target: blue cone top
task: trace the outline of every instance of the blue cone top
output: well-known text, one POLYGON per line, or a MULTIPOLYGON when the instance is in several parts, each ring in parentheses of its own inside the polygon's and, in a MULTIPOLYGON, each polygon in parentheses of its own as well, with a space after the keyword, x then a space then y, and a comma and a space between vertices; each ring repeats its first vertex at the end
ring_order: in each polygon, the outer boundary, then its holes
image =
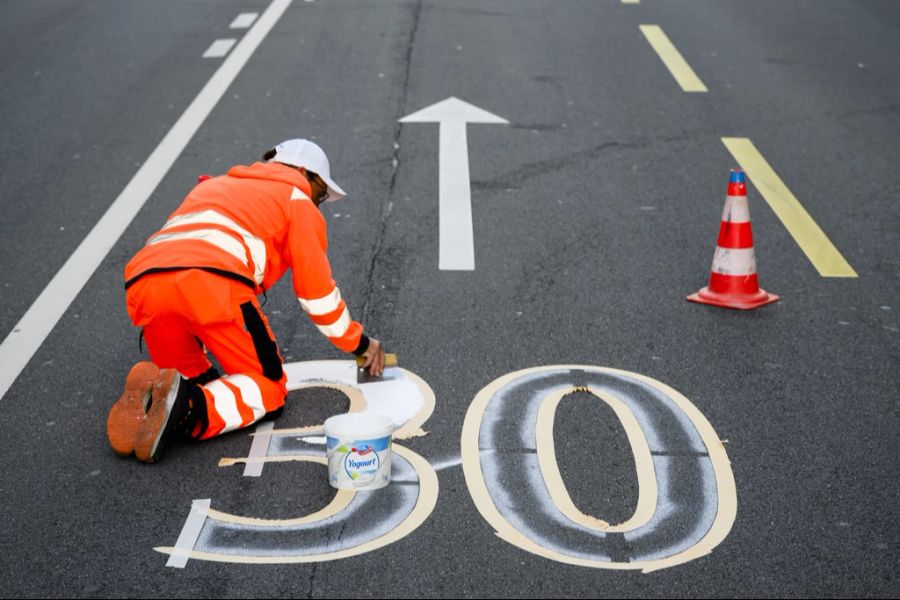
POLYGON ((745 173, 742 169, 736 168, 732 168, 730 174, 729 183, 746 183, 746 178, 745 173))

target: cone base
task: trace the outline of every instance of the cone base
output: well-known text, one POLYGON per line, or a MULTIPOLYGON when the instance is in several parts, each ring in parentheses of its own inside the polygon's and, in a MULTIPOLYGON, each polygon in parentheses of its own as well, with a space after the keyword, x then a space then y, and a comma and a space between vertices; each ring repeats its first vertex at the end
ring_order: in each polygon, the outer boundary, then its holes
POLYGON ((704 287, 696 293, 686 297, 688 301, 704 304, 728 308, 743 310, 750 310, 768 304, 775 302, 781 298, 777 295, 771 294, 761 289, 755 294, 750 295, 736 294, 724 294, 711 291, 708 287, 704 287))

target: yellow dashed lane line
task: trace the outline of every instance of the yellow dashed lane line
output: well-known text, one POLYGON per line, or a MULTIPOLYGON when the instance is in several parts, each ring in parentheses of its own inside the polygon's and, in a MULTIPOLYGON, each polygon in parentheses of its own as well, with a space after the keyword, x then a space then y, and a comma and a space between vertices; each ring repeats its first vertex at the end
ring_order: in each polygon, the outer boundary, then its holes
POLYGON ((656 25, 641 25, 640 29, 648 41, 672 75, 685 92, 708 92, 706 87, 680 53, 674 46, 660 26, 656 25))

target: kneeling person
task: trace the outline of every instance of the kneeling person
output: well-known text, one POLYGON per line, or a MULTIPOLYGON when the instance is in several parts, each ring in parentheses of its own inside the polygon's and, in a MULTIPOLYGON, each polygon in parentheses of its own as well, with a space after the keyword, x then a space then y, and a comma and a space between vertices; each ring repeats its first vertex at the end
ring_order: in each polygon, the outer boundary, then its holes
POLYGON ((109 443, 117 453, 151 463, 159 459, 168 441, 183 434, 195 439, 208 439, 252 424, 266 416, 277 417, 284 405, 287 380, 272 332, 256 298, 292 269, 293 288, 304 311, 323 334, 339 349, 365 357, 365 366, 377 377, 384 369, 385 353, 379 341, 365 334, 362 325, 352 319, 332 276, 327 256, 327 230, 319 205, 346 195, 331 179, 327 157, 318 145, 303 139, 285 141, 263 155, 263 162, 231 168, 226 175, 199 182, 165 224, 125 266, 126 307, 134 325, 142 328, 152 362, 137 363, 126 377, 125 391, 109 412, 107 424, 109 443), (226 375, 221 376, 207 358, 207 350, 215 356, 226 375))

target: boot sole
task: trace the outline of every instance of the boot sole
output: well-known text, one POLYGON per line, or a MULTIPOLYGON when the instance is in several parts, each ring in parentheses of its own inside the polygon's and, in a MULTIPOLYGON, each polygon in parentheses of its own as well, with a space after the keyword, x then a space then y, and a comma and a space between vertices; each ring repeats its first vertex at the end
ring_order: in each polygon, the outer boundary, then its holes
POLYGON ((114 451, 125 457, 130 456, 134 450, 134 441, 137 434, 145 417, 145 406, 151 395, 153 387, 158 378, 159 370, 157 366, 150 362, 141 362, 134 366, 129 373, 126 379, 124 392, 110 410, 107 421, 107 433, 110 444, 114 451))
POLYGON ((180 384, 180 376, 175 369, 161 369, 152 390, 151 406, 140 423, 134 439, 134 451, 138 460, 147 463, 154 463, 160 458, 162 449, 160 442, 165 433, 169 419, 180 384))

